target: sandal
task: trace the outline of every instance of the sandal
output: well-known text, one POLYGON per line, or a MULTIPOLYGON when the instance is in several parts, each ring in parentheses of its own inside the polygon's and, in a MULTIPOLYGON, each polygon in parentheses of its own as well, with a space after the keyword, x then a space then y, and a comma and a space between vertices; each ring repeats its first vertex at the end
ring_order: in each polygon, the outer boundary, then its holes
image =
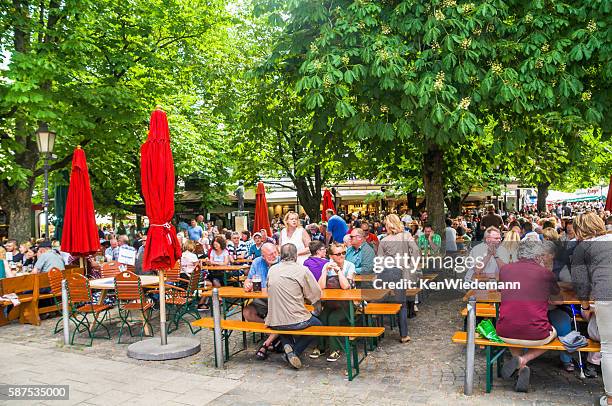
POLYGON ((267 359, 268 357, 268 353, 272 347, 273 346, 266 346, 265 343, 257 350, 256 355, 256 357, 257 359, 262 361, 267 359))

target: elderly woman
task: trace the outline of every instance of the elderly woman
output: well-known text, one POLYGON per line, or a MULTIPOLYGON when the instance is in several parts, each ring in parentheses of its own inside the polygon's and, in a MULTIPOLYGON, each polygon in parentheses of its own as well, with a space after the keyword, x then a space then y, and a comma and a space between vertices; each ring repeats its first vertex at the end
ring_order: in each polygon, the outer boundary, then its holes
MULTIPOLYGON (((518 250, 518 261, 503 266, 500 271, 499 282, 510 283, 515 282, 520 284, 518 289, 502 289, 499 317, 496 327, 498 335, 504 342, 529 348, 549 344, 557 335, 563 336, 571 332, 571 321, 569 316, 560 309, 549 310, 549 304, 561 304, 556 297, 561 292, 552 271, 552 266, 556 248, 553 242, 521 241, 518 250)), ((526 364, 547 351, 545 350, 530 348, 525 354, 521 348, 510 348, 513 358, 502 368, 502 376, 508 380, 518 369, 518 374, 515 388, 516 392, 527 392, 529 387, 530 369, 526 364)), ((562 353, 562 360, 566 366, 571 362, 571 357, 566 353, 562 353)))
MULTIPOLYGON (((399 257, 403 259, 394 265, 401 270, 402 278, 416 283, 420 277, 414 265, 419 263, 420 259, 420 252, 419 248, 411 234, 404 229, 404 225, 396 214, 390 214, 385 219, 385 225, 388 235, 380 241, 377 256, 383 258, 388 257, 395 258, 399 257)), ((400 342, 405 343, 409 342, 410 338, 408 334, 408 305, 404 299, 402 305, 398 318, 399 318, 400 342)), ((403 298, 406 298, 404 293, 403 298)))
POLYGON ((597 325, 601 341, 601 366, 605 390, 605 395, 600 398, 600 405, 612 405, 612 234, 606 234, 605 222, 593 211, 578 215, 574 223, 576 237, 579 242, 574 251, 571 263, 571 272, 578 298, 582 301, 581 308, 584 312, 590 310, 590 299, 594 300, 597 311, 597 325))

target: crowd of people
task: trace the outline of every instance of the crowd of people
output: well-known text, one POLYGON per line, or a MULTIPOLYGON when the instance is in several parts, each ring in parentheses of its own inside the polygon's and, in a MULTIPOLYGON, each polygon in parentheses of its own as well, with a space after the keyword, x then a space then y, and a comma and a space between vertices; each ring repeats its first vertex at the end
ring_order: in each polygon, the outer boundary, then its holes
MULTIPOLYGON (((199 216, 177 224, 177 235, 183 251, 180 263, 182 276, 189 277, 199 265, 227 265, 251 261, 250 268, 232 276, 244 276, 243 288, 248 291, 254 289, 254 281, 268 292, 268 300, 256 299, 243 309, 244 320, 264 323, 273 329, 294 330, 314 325, 348 325, 346 302, 319 302, 323 289, 351 289, 355 287, 355 275, 372 274, 376 257, 409 256, 418 263, 419 258, 444 254, 480 258, 481 262, 466 271, 465 278, 520 282, 520 292, 503 291, 497 330, 503 341, 534 347, 572 332, 572 312, 555 300, 560 291, 558 282, 572 283, 582 303, 580 313, 589 323, 589 332, 603 344, 601 354, 589 356, 586 373, 595 377, 600 363, 608 395, 612 395, 612 362, 609 343, 612 338, 612 215, 599 207, 561 203, 547 212, 537 213, 528 211, 499 213, 492 204, 481 210, 467 211, 457 216, 446 215, 444 230, 435 230, 425 209, 414 216, 410 209, 400 213, 365 214, 325 212, 325 222, 312 223, 308 217, 292 211, 272 219, 272 230, 236 231, 225 229, 199 216), (315 304, 314 312, 306 311, 304 301, 315 304)), ((72 260, 55 241, 19 242, 9 239, 0 250, 0 278, 14 276, 21 272, 45 272, 54 267, 61 269, 72 260)), ((103 250, 89 259, 88 275, 95 278, 102 262, 119 260, 122 250, 133 251, 136 273, 144 272, 141 265, 147 236, 132 226, 118 234, 106 227, 99 230, 103 250)), ((301 367, 300 356, 311 342, 312 337, 271 334, 254 354, 259 359, 266 359, 270 351, 282 351, 291 367, 301 367)), ((542 350, 531 349, 525 353, 513 350, 513 357, 502 372, 507 378, 517 372, 516 390, 526 390, 529 380, 529 362, 541 354, 542 350)), ((330 363, 340 359, 342 350, 335 340, 320 339, 308 356, 314 358, 325 356, 330 363)), ((408 318, 414 303, 403 301, 399 315, 400 342, 409 342, 408 318)), ((208 271, 202 275, 207 285, 222 286, 223 273, 208 271)), ((396 270, 403 279, 417 280, 420 273, 400 264, 396 270)), ((562 367, 570 373, 575 368, 571 354, 563 351, 560 356, 562 367)), ((208 303, 202 299, 198 307, 208 311, 208 303)))

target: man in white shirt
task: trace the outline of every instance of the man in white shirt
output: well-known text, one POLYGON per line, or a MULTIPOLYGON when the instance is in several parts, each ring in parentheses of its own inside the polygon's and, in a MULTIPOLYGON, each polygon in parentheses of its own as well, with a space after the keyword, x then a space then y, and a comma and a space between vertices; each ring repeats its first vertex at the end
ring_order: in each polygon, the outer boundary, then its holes
POLYGON ((476 276, 483 276, 487 278, 498 278, 500 268, 510 262, 510 255, 506 248, 501 245, 501 231, 497 228, 492 226, 486 229, 484 236, 485 241, 473 248, 469 255, 470 259, 470 263, 475 265, 467 269, 465 280, 470 281, 476 276))
POLYGON ((456 241, 457 235, 456 230, 452 227, 453 221, 448 218, 445 221, 446 225, 445 232, 445 246, 447 252, 457 252, 457 247, 456 241))

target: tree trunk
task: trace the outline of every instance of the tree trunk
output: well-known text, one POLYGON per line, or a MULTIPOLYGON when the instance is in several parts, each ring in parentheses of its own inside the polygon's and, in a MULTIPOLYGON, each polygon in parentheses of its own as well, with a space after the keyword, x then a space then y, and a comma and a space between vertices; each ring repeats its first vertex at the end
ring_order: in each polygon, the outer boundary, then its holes
POLYGON ((429 217, 428 221, 433 227, 435 232, 439 234, 444 239, 445 222, 444 209, 444 184, 443 180, 444 162, 444 157, 443 152, 436 144, 431 144, 423 156, 423 177, 425 193, 425 198, 427 202, 427 209, 429 217))
POLYGON ((319 222, 321 219, 321 212, 320 208, 321 200, 321 193, 319 187, 318 192, 316 188, 313 194, 308 185, 308 181, 303 177, 296 177, 293 182, 297 190, 297 195, 301 206, 302 206, 312 222, 319 222))
MULTIPOLYGON (((10 188, 11 190, 7 193, 2 193, 0 200, 0 205, 6 213, 9 226, 8 231, 8 237, 21 242, 30 240, 31 235, 31 202, 30 198, 32 193, 32 186, 26 189, 10 188)), ((10 189, 3 186, 1 189, 3 192, 10 189)))
POLYGON ((548 195, 548 189, 551 183, 547 182, 537 183, 537 208, 538 212, 545 212, 546 210, 546 199, 548 195))
POLYGON ((461 210, 462 200, 461 196, 453 196, 445 200, 448 209, 450 214, 452 217, 456 217, 460 215, 461 214, 461 210))
POLYGON ((407 200, 407 208, 413 210, 413 213, 416 214, 417 206, 417 198, 416 191, 417 190, 413 191, 407 192, 406 196, 407 200))

